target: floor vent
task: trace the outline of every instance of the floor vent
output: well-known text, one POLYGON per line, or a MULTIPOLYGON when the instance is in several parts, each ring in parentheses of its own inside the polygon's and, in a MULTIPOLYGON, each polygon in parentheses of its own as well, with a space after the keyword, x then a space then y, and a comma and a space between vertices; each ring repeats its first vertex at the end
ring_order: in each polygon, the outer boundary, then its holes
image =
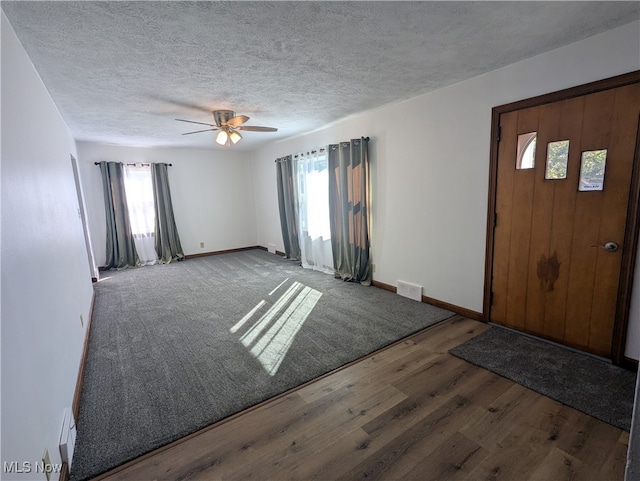
POLYGON ((403 281, 398 281, 397 290, 397 294, 417 301, 422 301, 422 286, 403 281))

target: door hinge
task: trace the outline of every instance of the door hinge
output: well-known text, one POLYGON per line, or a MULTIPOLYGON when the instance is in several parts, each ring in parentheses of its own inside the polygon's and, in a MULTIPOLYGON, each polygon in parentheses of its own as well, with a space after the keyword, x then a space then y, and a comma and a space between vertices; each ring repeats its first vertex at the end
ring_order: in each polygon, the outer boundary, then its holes
POLYGON ((501 126, 498 126, 497 131, 497 139, 496 137, 497 142, 500 142, 501 140, 501 130, 502 130, 501 126))
POLYGON ((494 229, 497 225, 497 214, 498 213, 494 212, 493 221, 493 227, 494 229))

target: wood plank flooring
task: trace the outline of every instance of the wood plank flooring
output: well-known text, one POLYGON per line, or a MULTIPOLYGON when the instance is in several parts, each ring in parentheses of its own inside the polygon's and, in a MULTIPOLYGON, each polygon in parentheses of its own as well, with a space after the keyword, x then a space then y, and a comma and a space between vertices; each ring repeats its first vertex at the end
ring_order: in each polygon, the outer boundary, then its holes
POLYGON ((623 480, 629 437, 627 433, 448 354, 447 350, 490 328, 486 324, 456 316, 334 373, 147 455, 101 477, 110 481, 171 480, 437 480, 623 480))

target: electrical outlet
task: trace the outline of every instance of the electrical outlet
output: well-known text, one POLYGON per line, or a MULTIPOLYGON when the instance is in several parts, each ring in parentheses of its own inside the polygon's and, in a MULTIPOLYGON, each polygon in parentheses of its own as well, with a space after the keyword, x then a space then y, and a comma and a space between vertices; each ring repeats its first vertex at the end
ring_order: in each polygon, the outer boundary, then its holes
POLYGON ((376 265, 372 263, 371 267, 372 273, 375 273, 376 269, 376 265))
POLYGON ((47 481, 50 481, 51 473, 51 464, 49 455, 48 450, 46 447, 42 456, 42 467, 47 479, 47 481))
POLYGON ((204 242, 200 242, 200 248, 204 248, 204 242))

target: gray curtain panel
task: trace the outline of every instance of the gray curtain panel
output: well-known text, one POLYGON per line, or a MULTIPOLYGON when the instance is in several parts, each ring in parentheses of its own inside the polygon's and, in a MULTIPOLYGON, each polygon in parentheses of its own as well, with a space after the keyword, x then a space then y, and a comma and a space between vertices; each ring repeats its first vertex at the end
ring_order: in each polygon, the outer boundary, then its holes
POLYGON ((123 164, 116 162, 99 162, 102 177, 104 198, 105 202, 106 226, 107 237, 106 242, 106 269, 120 269, 129 267, 140 266, 140 261, 135 246, 131 229, 124 185, 123 164))
POLYGON ((368 138, 362 138, 328 146, 330 222, 335 276, 345 280, 359 282, 364 285, 371 285, 372 273, 370 256, 369 225, 369 173, 368 138))
POLYGON ((173 210, 169 185, 167 164, 161 163, 151 163, 151 170, 154 200, 155 216, 155 248, 160 262, 165 264, 173 261, 185 259, 176 225, 173 210))
POLYGON ((293 167, 293 160, 291 155, 282 158, 276 159, 278 198, 282 233, 286 257, 293 259, 299 260, 301 256, 300 248, 298 238, 297 213, 297 204, 295 194, 293 167))

